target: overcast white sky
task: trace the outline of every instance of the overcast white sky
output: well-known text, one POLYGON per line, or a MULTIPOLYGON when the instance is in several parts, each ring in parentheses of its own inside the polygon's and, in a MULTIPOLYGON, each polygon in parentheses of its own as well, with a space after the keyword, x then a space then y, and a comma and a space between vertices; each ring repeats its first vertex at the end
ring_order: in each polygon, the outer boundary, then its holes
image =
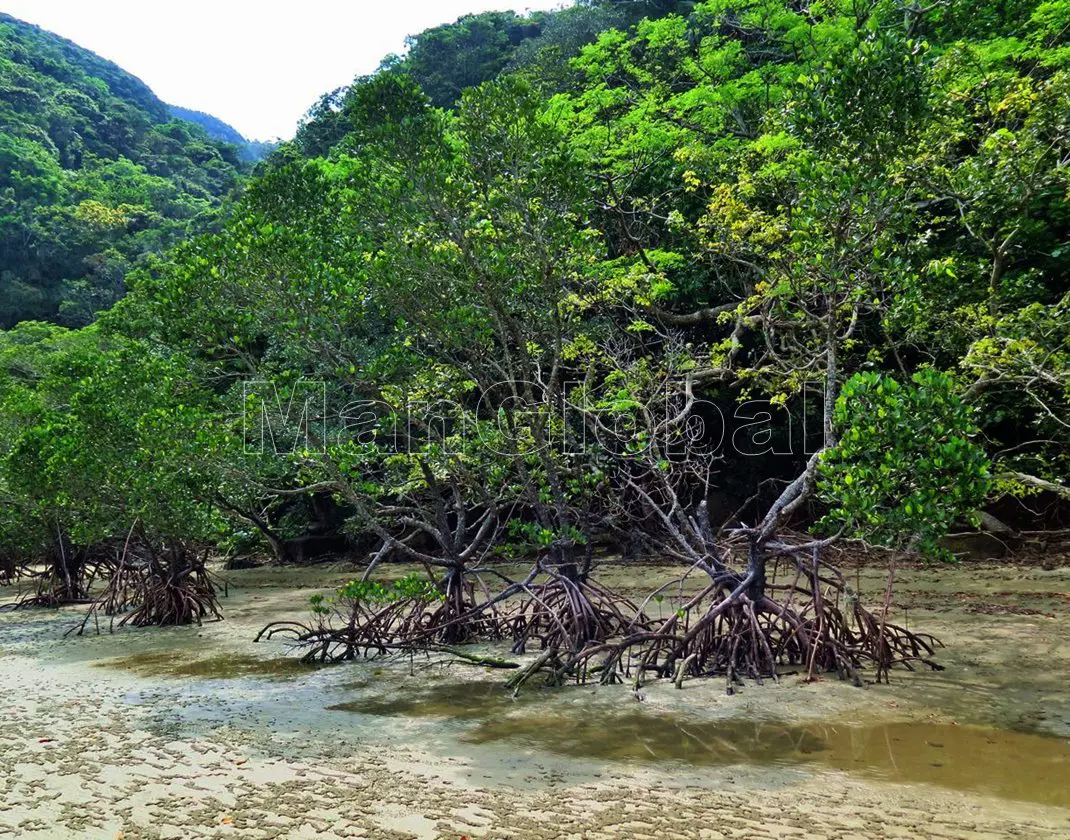
POLYGON ((402 51, 404 37, 469 13, 497 9, 548 9, 563 5, 564 0, 300 0, 296 2, 251 2, 243 0, 0 0, 0 10, 66 37, 112 61, 146 82, 163 101, 209 113, 227 122, 250 139, 290 138, 300 118, 320 95, 375 69, 385 54, 402 51))

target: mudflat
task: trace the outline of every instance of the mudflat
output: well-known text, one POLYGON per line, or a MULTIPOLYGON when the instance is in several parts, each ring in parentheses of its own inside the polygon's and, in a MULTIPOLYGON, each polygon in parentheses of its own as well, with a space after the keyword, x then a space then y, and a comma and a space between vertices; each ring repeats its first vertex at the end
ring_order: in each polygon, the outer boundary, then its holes
MULTIPOLYGON (((1070 828, 1070 565, 1037 564, 975 563, 901 568, 896 575, 895 619, 942 638, 941 672, 894 672, 891 684, 856 688, 829 676, 812 683, 791 672, 761 686, 749 682, 731 698, 720 680, 650 683, 635 693, 631 686, 531 687, 514 698, 493 673, 474 666, 395 658, 323 668, 303 666, 283 643, 252 644, 256 631, 270 620, 301 615, 311 594, 327 591, 350 576, 344 569, 230 571, 224 621, 197 627, 116 631, 64 638, 79 609, 0 612, 0 681, 4 688, 4 718, 0 733, 0 837, 39 838, 450 838, 824 838, 1065 838, 1070 828)), ((607 566, 603 575, 619 588, 640 590, 659 569, 633 565, 607 566)), ((883 587, 884 568, 867 566, 851 572, 872 599, 883 587)), ((10 587, 0 590, 0 603, 17 597, 10 587)))

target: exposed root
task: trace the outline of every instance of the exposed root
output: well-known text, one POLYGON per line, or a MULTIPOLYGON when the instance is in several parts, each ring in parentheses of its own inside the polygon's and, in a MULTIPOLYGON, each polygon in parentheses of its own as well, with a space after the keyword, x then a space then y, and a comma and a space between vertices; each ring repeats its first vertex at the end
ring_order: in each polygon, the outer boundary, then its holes
POLYGON ((931 658, 940 643, 930 635, 915 633, 874 616, 862 606, 858 597, 841 581, 827 579, 815 571, 808 575, 801 572, 790 586, 766 586, 768 592, 785 593, 780 600, 765 592, 754 595, 751 578, 725 572, 654 631, 634 633, 614 642, 589 646, 560 666, 581 678, 588 673, 598 673, 604 682, 633 676, 638 685, 645 677, 672 678, 679 687, 686 677, 724 677, 729 695, 745 677, 760 683, 765 679, 777 679, 785 666, 801 669, 809 680, 822 673, 834 673, 861 686, 863 667, 872 666, 877 681, 885 680, 894 665, 912 669, 918 664, 941 669, 931 658))
POLYGON ((479 576, 469 573, 462 567, 456 567, 448 570, 440 584, 443 596, 436 609, 429 609, 417 620, 421 631, 414 639, 418 644, 424 641, 445 645, 455 645, 474 641, 499 639, 502 635, 502 621, 495 604, 489 604, 490 595, 479 576), (477 582, 483 591, 484 607, 477 610, 477 582))
MULTIPOLYGON (((382 605, 373 605, 360 601, 353 602, 347 614, 337 611, 328 616, 318 615, 308 622, 288 621, 272 622, 257 634, 255 641, 268 640, 277 637, 288 639, 304 650, 302 661, 309 663, 329 663, 371 658, 399 651, 414 652, 427 650, 437 643, 450 644, 443 641, 452 625, 442 623, 450 608, 439 599, 413 596, 382 605)), ((456 634, 472 639, 469 628, 456 634)))
POLYGON ((17 608, 43 607, 48 608, 92 603, 90 591, 95 579, 109 575, 117 560, 114 548, 109 542, 93 546, 76 546, 62 534, 54 542, 40 564, 26 564, 25 577, 35 581, 34 592, 17 602, 17 608))
POLYGON ((643 612, 648 601, 662 596, 668 585, 659 588, 640 606, 569 567, 564 571, 541 561, 522 582, 499 576, 508 584, 494 596, 484 587, 482 601, 477 598, 474 577, 457 570, 430 590, 376 604, 358 597, 330 610, 321 607, 310 622, 276 622, 262 629, 256 640, 281 636, 297 642, 307 662, 336 662, 403 652, 425 652, 463 643, 511 638, 513 653, 522 654, 535 645, 541 653, 511 677, 508 685, 516 691, 536 677, 551 685, 596 680, 608 683, 632 679, 637 686, 649 678, 672 679, 678 688, 691 677, 723 677, 730 695, 743 680, 777 679, 787 667, 809 679, 832 672, 861 686, 864 669, 885 682, 892 667, 941 667, 932 660, 938 640, 887 621, 888 599, 880 616, 867 611, 837 569, 791 549, 777 553, 788 558, 789 583, 777 581, 777 568, 765 582, 764 563, 749 565, 746 573, 732 571, 724 565, 695 564, 710 576, 705 588, 690 596, 673 598, 674 612, 658 625, 643 612), (502 602, 515 598, 513 605, 500 609, 502 602))
POLYGON ((206 618, 222 619, 216 587, 206 566, 208 554, 207 549, 201 555, 193 548, 183 543, 178 543, 158 552, 148 549, 148 562, 141 565, 141 574, 135 585, 136 589, 123 600, 135 602, 139 605, 120 621, 120 626, 130 623, 134 626, 200 624, 206 618))
POLYGON ((109 629, 113 628, 115 616, 123 615, 117 626, 129 624, 137 627, 200 624, 206 619, 222 619, 217 594, 217 587, 207 567, 208 553, 180 541, 160 550, 145 539, 132 542, 129 535, 104 591, 93 600, 82 622, 70 631, 82 635, 92 619, 99 632, 99 615, 110 616, 109 629))
POLYGON ((559 571, 548 565, 541 564, 536 568, 550 579, 543 583, 523 585, 524 596, 505 620, 513 641, 513 653, 522 653, 534 642, 541 650, 552 649, 576 653, 590 644, 627 634, 647 625, 648 619, 629 599, 601 585, 585 574, 571 574, 559 571))
POLYGON ((307 662, 338 662, 384 655, 393 651, 425 651, 433 647, 446 647, 479 640, 502 638, 502 621, 497 609, 498 598, 489 598, 476 605, 476 586, 479 578, 460 567, 450 569, 438 584, 400 597, 391 597, 384 603, 368 597, 364 580, 349 593, 343 588, 340 599, 333 607, 313 606, 313 617, 309 622, 287 621, 270 623, 257 634, 256 641, 278 637, 290 639, 304 652, 302 659, 307 662))

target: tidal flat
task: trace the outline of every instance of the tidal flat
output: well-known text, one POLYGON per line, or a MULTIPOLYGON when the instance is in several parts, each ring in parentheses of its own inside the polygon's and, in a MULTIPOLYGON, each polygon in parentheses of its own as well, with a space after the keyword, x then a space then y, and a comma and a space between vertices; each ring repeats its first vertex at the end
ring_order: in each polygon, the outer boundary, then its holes
MULTIPOLYGON (((322 667, 304 666, 284 641, 253 644, 256 631, 271 620, 303 616, 310 595, 329 591, 353 575, 341 568, 227 571, 226 620, 197 627, 124 630, 63 637, 80 615, 78 608, 0 612, 0 668, 6 709, 0 736, 0 837, 38 838, 335 837, 519 840, 634 838, 1068 837, 1070 825, 1070 564, 970 563, 899 568, 894 599, 895 619, 940 637, 942 671, 893 671, 891 683, 856 688, 829 675, 811 683, 793 672, 760 686, 750 682, 728 697, 723 680, 648 683, 637 692, 630 686, 526 687, 517 697, 503 688, 500 671, 405 657, 322 667)), ((610 563, 601 572, 612 585, 642 593, 665 567, 610 563)), ((882 592, 886 569, 869 565, 849 572, 872 600, 882 592)), ((0 588, 0 604, 16 598, 15 587, 0 588)))

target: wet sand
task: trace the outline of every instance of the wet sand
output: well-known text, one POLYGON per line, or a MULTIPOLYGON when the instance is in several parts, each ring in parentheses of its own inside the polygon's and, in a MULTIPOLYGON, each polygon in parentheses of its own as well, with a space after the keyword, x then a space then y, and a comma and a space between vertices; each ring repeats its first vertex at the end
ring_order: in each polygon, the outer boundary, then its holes
MULTIPOLYGON (((0 613, 0 676, 5 714, 0 733, 0 837, 51 838, 321 837, 412 838, 770 838, 1070 838, 1070 567, 964 564, 900 570, 895 599, 898 619, 943 637, 943 673, 894 673, 891 685, 854 688, 831 677, 808 685, 795 676, 727 696, 720 680, 647 685, 638 700, 628 686, 529 690, 515 700, 491 683, 496 674, 470 666, 432 667, 418 659, 311 669, 295 664, 283 643, 252 644, 256 630, 272 619, 301 616, 308 597, 347 578, 345 570, 255 570, 226 573, 232 584, 223 622, 190 628, 129 630, 63 639, 79 610, 0 613)), ((641 588, 665 570, 612 566, 605 578, 641 588)), ((858 573, 865 591, 878 592, 884 572, 876 568, 858 573)), ((0 588, 0 603, 15 593, 0 588)))

